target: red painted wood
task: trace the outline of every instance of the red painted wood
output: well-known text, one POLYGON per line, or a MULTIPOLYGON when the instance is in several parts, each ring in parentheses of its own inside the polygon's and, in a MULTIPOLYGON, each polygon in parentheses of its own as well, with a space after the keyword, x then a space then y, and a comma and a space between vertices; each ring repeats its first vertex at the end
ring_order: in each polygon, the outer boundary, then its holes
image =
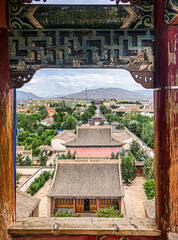
POLYGON ((136 175, 142 175, 143 173, 143 167, 139 166, 136 166, 136 175))
POLYGON ((99 209, 99 199, 97 199, 97 209, 99 209))
POLYGON ((73 202, 73 215, 75 215, 76 211, 76 199, 74 197, 73 202))
POLYGON ((157 90, 154 95, 155 115, 155 189, 156 211, 156 220, 160 229, 163 231, 163 237, 165 240, 166 231, 175 231, 178 220, 178 192, 176 188, 178 185, 178 177, 177 173, 178 169, 177 163, 178 155, 178 107, 177 98, 178 90, 174 89, 168 91, 167 87, 174 86, 178 86, 178 71, 177 73, 178 65, 178 25, 169 25, 164 22, 164 1, 160 0, 155 0, 156 47, 156 87, 166 88, 163 90, 157 90))
POLYGON ((120 151, 120 148, 69 148, 71 153, 74 153, 76 150, 76 154, 79 155, 108 155, 110 156, 113 151, 115 154, 120 151))
MULTIPOLYGON (((14 117, 13 119, 14 113, 14 103, 13 101, 14 91, 9 89, 9 62, 8 39, 8 30, 4 28, 0 28, 0 239, 8 239, 7 235, 7 228, 12 222, 15 216, 15 204, 14 171, 14 117)), ((1 9, 3 1, 0 1, 0 17, 1 15, 5 16, 4 8, 1 9)))

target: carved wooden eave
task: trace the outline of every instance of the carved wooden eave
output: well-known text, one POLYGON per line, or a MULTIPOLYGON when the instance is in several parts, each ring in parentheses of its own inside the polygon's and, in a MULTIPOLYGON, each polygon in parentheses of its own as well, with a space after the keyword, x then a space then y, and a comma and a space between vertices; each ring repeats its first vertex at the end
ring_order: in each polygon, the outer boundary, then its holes
POLYGON ((10 72, 10 87, 13 88, 21 88, 24 84, 29 82, 32 78, 34 74, 34 72, 10 72))
POLYGON ((130 72, 133 78, 137 83, 141 84, 144 88, 148 89, 152 88, 150 89, 154 88, 154 83, 155 85, 154 78, 154 72, 144 72, 138 71, 140 72, 135 71, 131 72, 133 71, 130 72))

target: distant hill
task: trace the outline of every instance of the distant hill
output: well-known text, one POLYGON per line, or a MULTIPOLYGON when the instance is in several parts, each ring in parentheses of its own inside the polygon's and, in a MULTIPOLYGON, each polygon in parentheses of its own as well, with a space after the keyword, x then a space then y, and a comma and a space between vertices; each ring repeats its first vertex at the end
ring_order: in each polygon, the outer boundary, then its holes
MULTIPOLYGON (((130 100, 142 99, 149 98, 147 95, 134 91, 130 91, 118 88, 97 88, 99 89, 95 89, 89 90, 87 92, 87 98, 90 99, 100 99, 104 98, 107 99, 116 98, 121 100, 125 99, 130 100)), ((64 99, 86 99, 86 91, 82 91, 77 93, 67 95, 62 98, 64 99)))
POLYGON ((146 89, 142 90, 136 90, 135 92, 143 95, 148 97, 153 98, 153 90, 151 89, 146 89))
POLYGON ((17 90, 17 100, 20 99, 42 99, 42 97, 40 97, 30 92, 26 92, 17 90))

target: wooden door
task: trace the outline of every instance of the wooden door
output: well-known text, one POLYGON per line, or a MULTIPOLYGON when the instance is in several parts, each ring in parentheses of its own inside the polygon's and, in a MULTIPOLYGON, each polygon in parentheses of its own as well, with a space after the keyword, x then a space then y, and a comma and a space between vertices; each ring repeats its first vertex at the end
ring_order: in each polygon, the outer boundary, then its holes
POLYGON ((84 212, 84 199, 76 199, 76 213, 80 213, 84 212))
POLYGON ((94 212, 94 210, 97 210, 97 199, 90 199, 90 212, 94 212))

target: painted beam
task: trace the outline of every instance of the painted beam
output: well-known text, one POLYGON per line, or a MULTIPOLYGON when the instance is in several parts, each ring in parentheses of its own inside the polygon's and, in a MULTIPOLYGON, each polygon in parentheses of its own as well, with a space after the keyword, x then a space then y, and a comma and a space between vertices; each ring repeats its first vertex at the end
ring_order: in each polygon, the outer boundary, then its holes
POLYGON ((105 6, 101 5, 100 6, 92 5, 94 6, 88 5, 89 6, 79 5, 68 6, 54 5, 23 5, 19 2, 20 3, 11 3, 9 6, 10 15, 9 13, 9 28, 12 29, 63 29, 76 28, 109 29, 124 29, 128 28, 135 29, 143 29, 154 28, 153 5, 140 5, 142 6, 132 5, 105 6))

